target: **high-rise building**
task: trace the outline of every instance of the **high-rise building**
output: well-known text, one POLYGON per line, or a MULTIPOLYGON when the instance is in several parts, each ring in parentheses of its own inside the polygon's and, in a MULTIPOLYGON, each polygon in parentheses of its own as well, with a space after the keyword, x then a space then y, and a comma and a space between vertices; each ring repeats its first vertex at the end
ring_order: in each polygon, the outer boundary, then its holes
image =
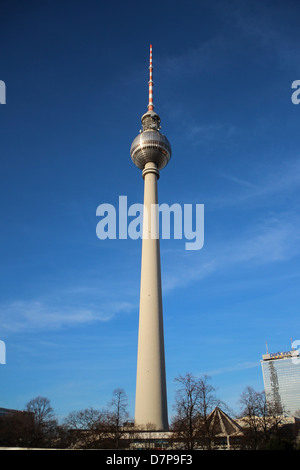
POLYGON ((300 365, 299 350, 293 350, 285 352, 279 352, 271 354, 268 353, 263 355, 261 361, 263 376, 266 398, 269 403, 276 407, 279 413, 281 413, 287 416, 294 416, 297 411, 300 412, 300 365))
POLYGON ((148 110, 141 118, 142 128, 139 134, 132 143, 130 151, 131 158, 135 165, 141 170, 144 181, 144 203, 142 253, 140 295, 138 346, 135 412, 135 425, 145 429, 168 430, 168 420, 165 363, 161 278, 160 253, 158 219, 152 208, 158 205, 157 186, 157 181, 160 175, 160 170, 166 166, 171 157, 171 147, 169 141, 160 131, 160 118, 154 110, 153 98, 152 61, 152 46, 150 46, 150 60, 149 99, 148 110))

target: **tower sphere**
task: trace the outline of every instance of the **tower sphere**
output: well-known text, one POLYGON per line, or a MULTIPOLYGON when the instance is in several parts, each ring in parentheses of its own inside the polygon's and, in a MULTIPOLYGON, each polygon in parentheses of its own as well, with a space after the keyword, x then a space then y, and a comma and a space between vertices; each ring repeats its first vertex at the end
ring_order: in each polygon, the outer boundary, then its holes
POLYGON ((140 169, 144 169, 146 163, 150 163, 151 162, 156 164, 158 169, 159 170, 165 167, 171 158, 171 147, 169 142, 165 135, 164 135, 159 132, 160 126, 160 117, 153 111, 149 111, 142 116, 142 121, 143 129, 140 133, 134 140, 132 143, 130 151, 131 158, 134 164, 140 169))

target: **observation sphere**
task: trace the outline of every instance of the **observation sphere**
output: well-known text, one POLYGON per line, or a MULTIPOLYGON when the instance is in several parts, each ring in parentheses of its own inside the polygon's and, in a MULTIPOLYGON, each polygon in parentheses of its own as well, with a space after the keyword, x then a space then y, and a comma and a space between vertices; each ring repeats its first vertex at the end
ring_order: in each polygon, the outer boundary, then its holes
POLYGON ((146 130, 142 132, 133 140, 130 151, 131 158, 134 164, 140 169, 144 169, 146 163, 152 162, 156 164, 159 170, 165 167, 169 161, 171 157, 171 147, 169 142, 167 138, 157 130, 151 129, 153 130, 146 130))

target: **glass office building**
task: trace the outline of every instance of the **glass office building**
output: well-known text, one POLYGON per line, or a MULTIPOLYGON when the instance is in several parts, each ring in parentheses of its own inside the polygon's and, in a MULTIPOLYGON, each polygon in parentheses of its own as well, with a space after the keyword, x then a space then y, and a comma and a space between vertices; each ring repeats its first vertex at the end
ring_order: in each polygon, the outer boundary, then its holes
POLYGON ((282 413, 287 416, 295 416, 296 411, 300 413, 300 364, 299 349, 286 352, 280 352, 273 354, 264 354, 261 361, 263 376, 265 391, 267 402, 272 403, 282 413))

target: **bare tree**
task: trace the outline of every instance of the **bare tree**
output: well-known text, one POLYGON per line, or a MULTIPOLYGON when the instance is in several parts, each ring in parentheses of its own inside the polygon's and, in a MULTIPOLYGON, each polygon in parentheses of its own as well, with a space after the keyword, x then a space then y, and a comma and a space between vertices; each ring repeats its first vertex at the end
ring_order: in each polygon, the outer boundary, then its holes
POLYGON ((102 448, 107 437, 109 428, 109 422, 107 410, 97 410, 92 407, 86 409, 72 412, 65 418, 63 426, 65 430, 69 432, 69 446, 73 447, 88 448, 102 448))
POLYGON ((112 440, 112 447, 117 449, 120 447, 122 434, 123 434, 123 426, 129 415, 127 410, 128 406, 128 399, 124 389, 118 388, 113 391, 112 398, 109 404, 109 414, 108 412, 110 427, 110 432, 112 440))
POLYGON ((176 414, 172 422, 172 428, 175 440, 181 442, 186 449, 192 450, 200 446, 210 448, 211 437, 211 422, 207 419, 212 410, 220 403, 214 395, 215 388, 209 384, 209 376, 204 376, 199 378, 195 377, 190 373, 185 374, 187 375, 175 378, 175 382, 180 385, 176 393, 175 400, 175 406, 176 414))
POLYGON ((25 409, 29 413, 33 416, 32 445, 43 446, 47 445, 51 445, 51 442, 56 434, 58 425, 56 420, 55 420, 53 408, 51 407, 49 399, 44 397, 38 396, 28 402, 25 409))
POLYGON ((50 400, 49 399, 44 397, 38 396, 27 403, 26 407, 26 411, 29 412, 33 413, 35 418, 35 421, 39 426, 46 422, 54 417, 54 413, 53 409, 50 404, 50 400))
POLYGON ((265 399, 264 395, 260 392, 255 391, 252 387, 246 387, 240 398, 240 403, 243 407, 241 415, 243 419, 246 426, 246 436, 247 446, 254 450, 258 448, 261 440, 261 414, 265 414, 264 407, 265 399))
POLYGON ((252 449, 263 449, 272 436, 281 434, 281 425, 283 418, 283 409, 282 405, 278 406, 277 402, 268 401, 264 391, 260 392, 255 391, 252 387, 246 387, 240 398, 240 403, 242 407, 241 418, 242 416, 247 429, 246 438, 247 442, 246 445, 252 449))
POLYGON ((71 412, 64 421, 64 427, 69 433, 70 445, 74 447, 91 448, 120 448, 123 441, 123 423, 127 420, 128 416, 127 408, 128 404, 127 396, 123 389, 115 389, 112 394, 112 398, 108 405, 108 409, 98 410, 91 407, 80 411, 71 412))

